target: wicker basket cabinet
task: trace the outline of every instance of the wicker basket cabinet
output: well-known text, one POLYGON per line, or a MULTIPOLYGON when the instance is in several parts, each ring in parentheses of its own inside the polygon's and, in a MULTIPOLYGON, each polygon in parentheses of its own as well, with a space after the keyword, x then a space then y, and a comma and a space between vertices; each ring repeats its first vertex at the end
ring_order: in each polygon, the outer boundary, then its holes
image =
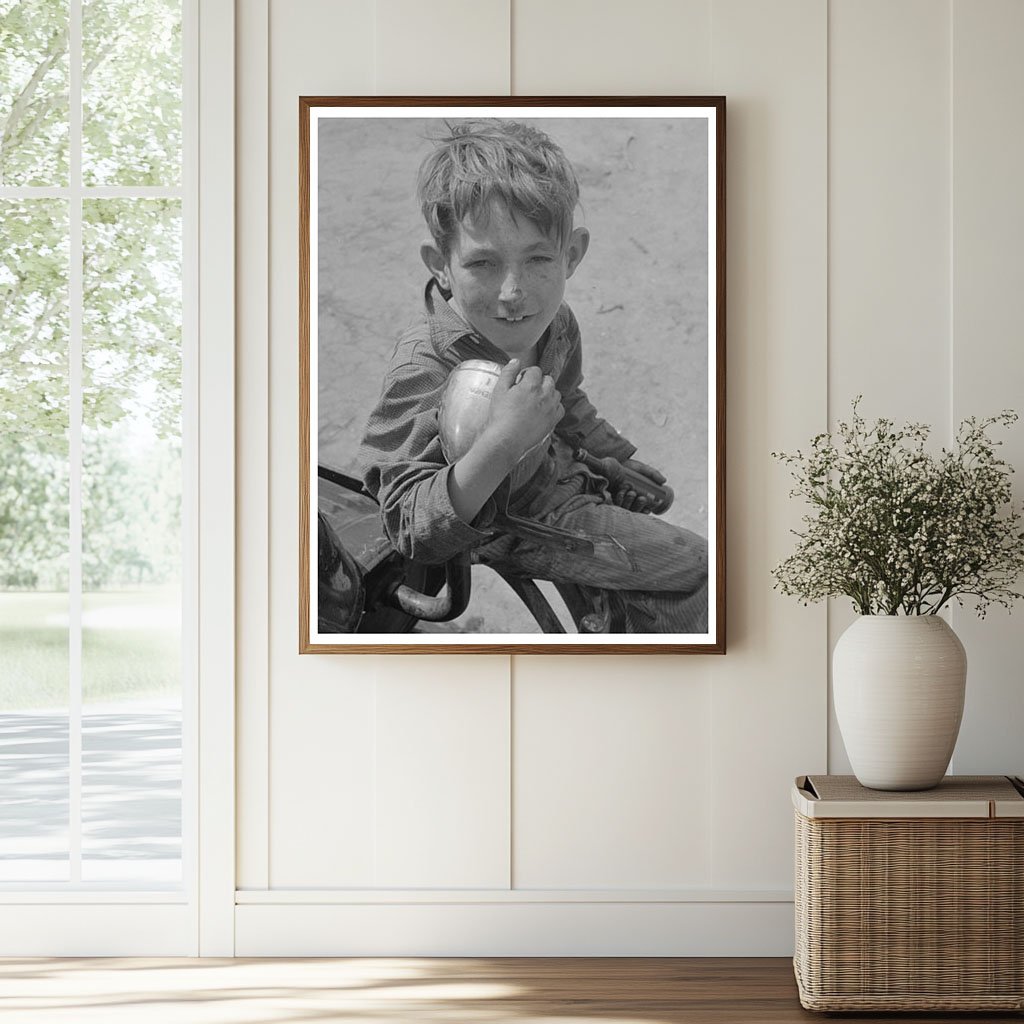
POLYGON ((1024 783, 1009 777, 948 777, 933 791, 891 793, 864 789, 850 776, 798 777, 793 790, 796 827, 796 936, 794 964, 801 1004, 807 1009, 825 1011, 959 1010, 1024 1010, 1024 783))

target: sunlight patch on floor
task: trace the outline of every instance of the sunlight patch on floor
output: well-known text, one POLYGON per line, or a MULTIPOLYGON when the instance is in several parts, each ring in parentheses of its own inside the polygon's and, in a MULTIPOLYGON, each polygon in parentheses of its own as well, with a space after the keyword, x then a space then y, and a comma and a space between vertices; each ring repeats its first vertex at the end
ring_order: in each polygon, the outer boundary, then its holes
POLYGON ((392 1022, 490 1024, 660 1024, 657 1016, 592 1015, 593 1005, 575 1013, 570 1000, 564 1009, 539 987, 504 981, 486 961, 411 959, 340 959, 318 958, 287 960, 109 958, 45 959, 0 959, 0 1018, 4 1024, 275 1024, 344 1021, 354 1024, 388 1024, 392 1022))

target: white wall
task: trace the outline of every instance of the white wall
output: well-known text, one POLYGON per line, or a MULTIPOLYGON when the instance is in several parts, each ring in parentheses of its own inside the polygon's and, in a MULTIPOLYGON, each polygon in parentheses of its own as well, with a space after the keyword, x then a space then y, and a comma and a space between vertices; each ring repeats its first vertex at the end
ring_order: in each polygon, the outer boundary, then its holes
MULTIPOLYGON (((242 954, 787 954, 792 945, 790 784, 796 775, 846 767, 841 742, 828 717, 828 651, 850 616, 843 606, 805 608, 772 592, 769 570, 787 551, 800 514, 769 451, 797 447, 842 416, 859 391, 868 414, 927 418, 945 435, 961 415, 1021 404, 1024 365, 1016 300, 1023 292, 1020 109, 1024 86, 1014 43, 1024 32, 1024 6, 1014 0, 633 0, 629 4, 588 0, 247 0, 238 4, 239 568, 238 952, 242 954), (716 657, 297 656, 297 107, 300 94, 508 94, 723 94, 727 97, 728 201, 728 655, 716 657)), ((1024 751, 1011 722, 1024 719, 1021 629, 997 612, 983 623, 954 617, 971 659, 968 709, 954 770, 996 773, 1024 770, 1024 751)), ((1024 466, 1024 430, 1017 430, 1005 451, 1024 466)))

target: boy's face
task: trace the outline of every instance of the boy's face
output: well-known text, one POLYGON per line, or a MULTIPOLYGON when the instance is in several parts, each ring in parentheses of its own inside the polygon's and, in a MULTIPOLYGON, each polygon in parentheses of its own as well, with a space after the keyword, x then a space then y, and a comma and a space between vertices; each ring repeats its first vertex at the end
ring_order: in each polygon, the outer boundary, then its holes
POLYGON ((447 260, 433 244, 425 244, 420 252, 428 268, 441 285, 452 293, 451 305, 479 333, 512 358, 527 355, 546 331, 562 301, 566 282, 581 261, 589 243, 589 233, 583 228, 576 228, 562 246, 523 216, 515 217, 502 203, 492 200, 487 217, 466 218, 457 230, 447 260))

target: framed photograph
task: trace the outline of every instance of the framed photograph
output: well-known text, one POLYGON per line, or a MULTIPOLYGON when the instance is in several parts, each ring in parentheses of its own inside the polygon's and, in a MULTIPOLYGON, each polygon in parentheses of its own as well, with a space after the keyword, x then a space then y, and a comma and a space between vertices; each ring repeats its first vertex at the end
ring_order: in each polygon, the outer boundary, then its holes
POLYGON ((300 653, 725 653, 725 100, 721 97, 301 97, 299 102, 300 184, 300 653))

